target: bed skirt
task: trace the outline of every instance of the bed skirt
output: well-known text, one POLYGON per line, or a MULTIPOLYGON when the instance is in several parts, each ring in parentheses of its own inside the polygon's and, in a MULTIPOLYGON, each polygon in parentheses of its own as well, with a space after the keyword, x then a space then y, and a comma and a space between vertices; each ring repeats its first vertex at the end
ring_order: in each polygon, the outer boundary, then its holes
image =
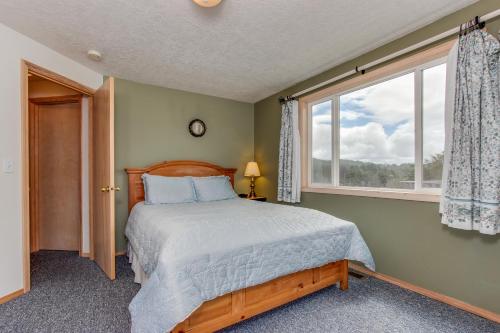
POLYGON ((127 255, 129 259, 129 263, 131 264, 131 267, 135 275, 134 280, 134 282, 142 285, 144 283, 148 280, 148 277, 142 268, 140 264, 137 256, 130 243, 127 246, 127 255))

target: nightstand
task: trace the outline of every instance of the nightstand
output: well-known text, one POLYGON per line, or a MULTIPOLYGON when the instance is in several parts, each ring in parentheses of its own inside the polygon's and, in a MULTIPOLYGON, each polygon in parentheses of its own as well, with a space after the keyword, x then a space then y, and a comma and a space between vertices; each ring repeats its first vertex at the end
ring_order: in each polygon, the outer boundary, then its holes
POLYGON ((239 197, 242 198, 250 200, 260 201, 264 202, 267 201, 267 198, 265 197, 258 196, 254 198, 249 198, 248 199, 247 194, 239 194, 239 197))

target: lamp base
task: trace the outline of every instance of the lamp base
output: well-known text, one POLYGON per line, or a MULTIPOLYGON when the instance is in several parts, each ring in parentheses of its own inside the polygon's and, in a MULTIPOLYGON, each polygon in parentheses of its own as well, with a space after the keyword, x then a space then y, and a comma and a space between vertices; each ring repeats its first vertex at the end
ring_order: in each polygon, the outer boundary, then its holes
POLYGON ((247 196, 247 198, 256 198, 257 196, 255 192, 255 177, 252 176, 251 178, 250 187, 250 192, 247 196))

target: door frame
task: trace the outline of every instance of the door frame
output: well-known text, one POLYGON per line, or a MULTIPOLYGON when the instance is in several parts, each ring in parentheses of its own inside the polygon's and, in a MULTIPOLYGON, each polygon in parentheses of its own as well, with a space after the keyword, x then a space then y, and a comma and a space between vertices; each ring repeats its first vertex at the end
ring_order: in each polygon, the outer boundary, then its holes
MULTIPOLYGON (((78 186, 79 200, 78 240, 78 248, 79 256, 84 256, 83 249, 83 227, 82 229, 83 217, 82 193, 83 185, 82 179, 83 173, 83 156, 82 145, 84 134, 89 134, 83 132, 82 109, 82 94, 71 95, 44 97, 29 98, 29 114, 29 121, 33 120, 35 124, 29 124, 29 135, 31 142, 35 143, 35 147, 30 147, 29 164, 34 167, 34 170, 30 169, 30 192, 30 250, 31 253, 39 251, 40 234, 39 203, 40 194, 39 193, 39 183, 40 179, 38 175, 38 169, 39 165, 38 158, 38 152, 32 153, 31 148, 38 150, 38 135, 33 136, 32 130, 39 131, 38 125, 36 125, 39 114, 39 107, 45 105, 70 104, 78 104, 79 108, 79 126, 80 134, 78 150, 80 157, 79 169, 78 172, 80 179, 78 186), (31 202, 32 198, 34 202, 31 202)), ((90 255, 87 252, 86 256, 90 255)))
POLYGON ((89 259, 94 260, 93 231, 93 197, 92 193, 93 185, 93 172, 92 168, 93 164, 93 149, 92 144, 93 132, 92 128, 93 106, 93 98, 95 90, 63 76, 22 59, 21 64, 20 78, 21 92, 21 169, 22 187, 21 191, 22 197, 22 218, 23 252, 23 285, 24 293, 27 293, 31 288, 30 255, 30 215, 29 184, 29 112, 28 80, 29 75, 35 75, 74 90, 88 97, 88 114, 89 128, 88 132, 89 138, 88 148, 89 178, 89 232, 90 248, 89 259))

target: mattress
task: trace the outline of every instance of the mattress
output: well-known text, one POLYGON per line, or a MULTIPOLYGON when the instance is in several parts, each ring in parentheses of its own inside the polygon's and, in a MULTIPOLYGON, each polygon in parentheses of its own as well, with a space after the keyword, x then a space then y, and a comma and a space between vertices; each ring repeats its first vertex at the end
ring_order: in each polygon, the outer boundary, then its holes
POLYGON ((135 269, 148 278, 141 277, 137 279, 143 282, 142 287, 129 306, 132 320, 132 332, 168 332, 185 319, 204 302, 225 294, 269 281, 278 277, 343 259, 355 260, 363 263, 373 271, 375 266, 370 252, 355 224, 315 210, 235 198, 230 200, 162 205, 146 205, 142 202, 137 204, 131 212, 126 229, 135 269))

